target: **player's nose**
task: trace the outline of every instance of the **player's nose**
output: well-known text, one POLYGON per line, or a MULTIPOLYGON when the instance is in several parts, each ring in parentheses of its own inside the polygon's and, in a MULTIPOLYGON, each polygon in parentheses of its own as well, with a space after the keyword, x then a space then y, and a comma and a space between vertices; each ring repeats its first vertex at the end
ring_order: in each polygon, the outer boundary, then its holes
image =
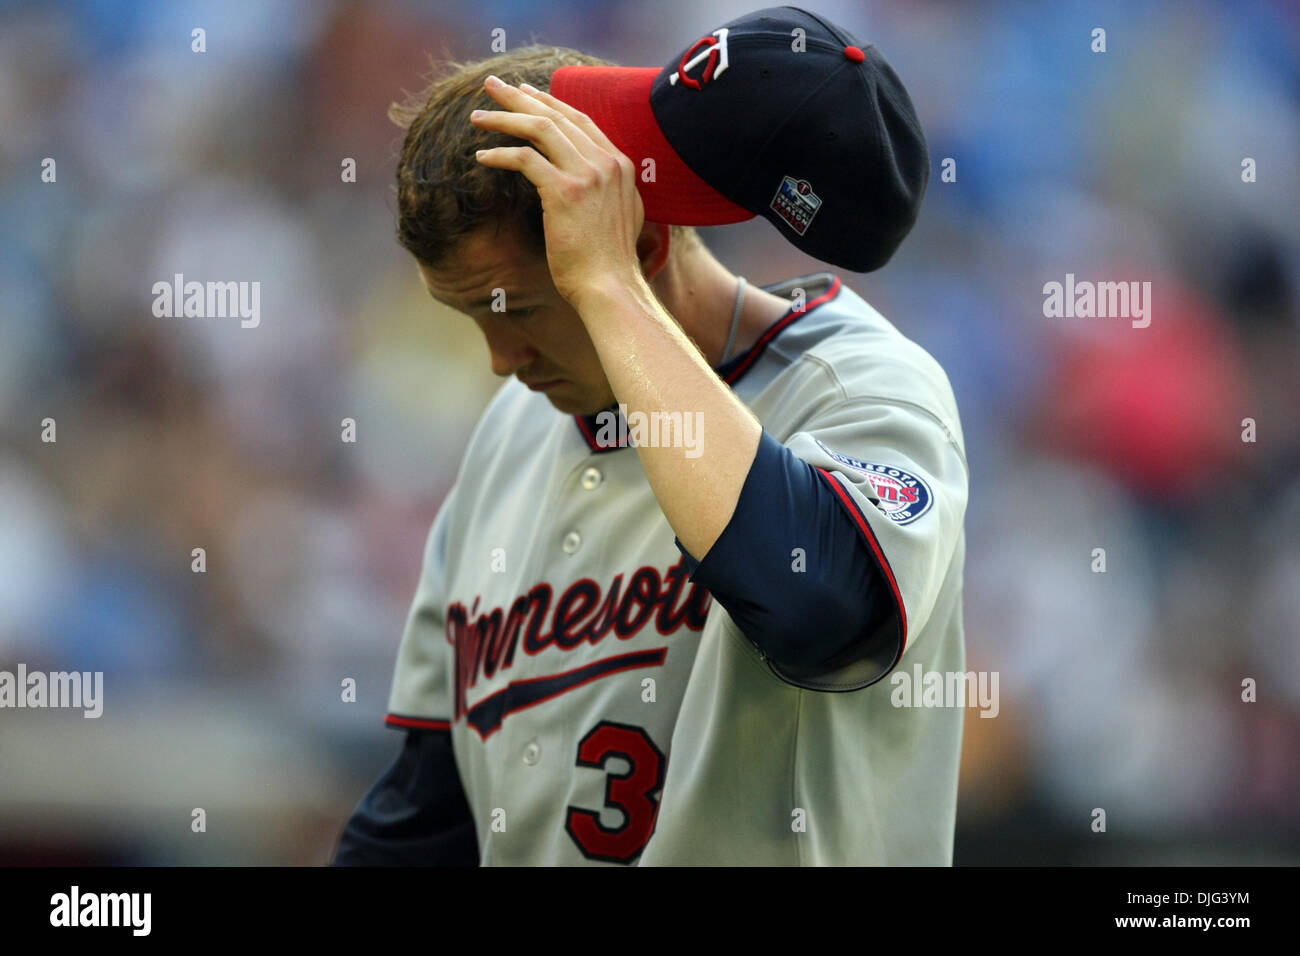
POLYGON ((490 354, 490 361, 493 374, 502 377, 512 376, 520 369, 534 361, 538 354, 525 339, 502 328, 498 324, 489 322, 483 327, 490 354))

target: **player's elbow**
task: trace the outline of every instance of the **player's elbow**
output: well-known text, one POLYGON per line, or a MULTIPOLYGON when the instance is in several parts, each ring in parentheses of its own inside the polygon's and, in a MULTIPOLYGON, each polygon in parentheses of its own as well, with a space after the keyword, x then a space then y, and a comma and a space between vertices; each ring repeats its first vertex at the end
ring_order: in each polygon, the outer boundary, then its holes
POLYGON ((789 602, 781 615, 774 616, 762 632, 749 635, 766 656, 779 664, 800 668, 814 668, 843 652, 848 645, 865 636, 868 613, 861 596, 836 589, 813 587, 789 602))

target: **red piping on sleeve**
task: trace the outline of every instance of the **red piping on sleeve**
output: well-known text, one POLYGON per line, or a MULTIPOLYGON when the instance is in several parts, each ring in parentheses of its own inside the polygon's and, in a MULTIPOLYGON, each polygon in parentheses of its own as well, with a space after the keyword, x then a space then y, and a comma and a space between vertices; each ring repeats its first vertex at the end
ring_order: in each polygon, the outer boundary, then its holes
POLYGON ((451 725, 449 720, 441 720, 417 718, 393 714, 388 714, 385 719, 385 724, 389 726, 437 730, 449 730, 451 725))
POLYGON ((858 508, 853 499, 838 480, 833 477, 830 472, 818 466, 814 466, 846 509, 871 547, 891 589, 899 612, 903 635, 902 649, 905 650, 908 634, 907 618, 904 603, 892 569, 877 539, 865 517, 858 508))

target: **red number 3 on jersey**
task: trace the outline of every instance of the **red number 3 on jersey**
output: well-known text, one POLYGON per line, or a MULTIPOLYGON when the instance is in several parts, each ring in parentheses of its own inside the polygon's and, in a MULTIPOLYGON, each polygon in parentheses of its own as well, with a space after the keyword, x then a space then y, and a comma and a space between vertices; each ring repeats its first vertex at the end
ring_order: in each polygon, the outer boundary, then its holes
POLYGON ((564 826, 586 858, 628 864, 643 850, 652 832, 658 806, 656 797, 663 784, 666 760, 642 727, 603 720, 579 742, 577 757, 577 766, 604 769, 607 760, 612 757, 624 758, 630 766, 626 773, 609 773, 606 779, 605 806, 622 811, 625 819, 621 825, 613 828, 602 826, 598 812, 569 806, 564 826))

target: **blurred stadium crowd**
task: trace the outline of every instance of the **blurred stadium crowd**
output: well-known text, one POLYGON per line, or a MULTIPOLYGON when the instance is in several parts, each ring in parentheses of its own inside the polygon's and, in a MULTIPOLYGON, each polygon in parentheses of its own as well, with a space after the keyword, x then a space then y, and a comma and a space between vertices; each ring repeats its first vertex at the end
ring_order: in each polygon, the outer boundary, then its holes
MULTIPOLYGON (((427 531, 477 416, 497 386, 472 322, 434 309, 393 235, 391 175, 399 135, 385 108, 420 83, 428 53, 483 57, 498 26, 512 47, 535 40, 583 49, 630 65, 661 65, 698 35, 757 5, 727 0, 404 2, 64 0, 0 4, 0 667, 105 672, 105 714, 0 711, 0 863, 324 863, 343 820, 401 743, 382 723, 393 661, 427 531), (154 318, 151 285, 174 276, 261 281, 261 321, 154 318), (357 703, 340 701, 342 678, 356 678, 357 703), (345 417, 358 421, 357 443, 339 441, 345 417), (192 28, 206 29, 207 53, 191 52, 192 28), (57 160, 57 182, 40 181, 43 158, 57 160), (193 808, 207 811, 207 833, 191 832, 193 808), (340 181, 346 157, 356 159, 357 183, 340 181), (202 547, 208 570, 192 573, 192 549, 202 547), (55 419, 57 442, 40 441, 45 418, 55 419)), ((1278 2, 1012 3, 817 0, 807 5, 881 48, 908 85, 929 138, 934 169, 920 224, 881 273, 840 275, 947 368, 961 409, 972 476, 965 599, 969 668, 1000 673, 1000 714, 991 720, 968 711, 956 863, 1271 863, 1300 861, 1300 176, 1300 11, 1278 2), (1153 321, 1044 318, 1042 285, 1075 277, 1152 282, 1153 321), (1090 51, 1092 28, 1106 28, 1107 52, 1090 51), (1093 808, 1106 809, 1107 833, 1091 832, 1093 808), (1258 682, 1258 701, 1241 702, 1244 678, 1258 682), (943 158, 956 159, 956 182, 939 179, 943 158), (1242 182, 1243 158, 1255 159, 1259 181, 1242 182), (1258 440, 1242 442, 1244 418, 1255 419, 1258 440)), ((822 270, 761 221, 700 232, 724 264, 760 284, 822 270)))

